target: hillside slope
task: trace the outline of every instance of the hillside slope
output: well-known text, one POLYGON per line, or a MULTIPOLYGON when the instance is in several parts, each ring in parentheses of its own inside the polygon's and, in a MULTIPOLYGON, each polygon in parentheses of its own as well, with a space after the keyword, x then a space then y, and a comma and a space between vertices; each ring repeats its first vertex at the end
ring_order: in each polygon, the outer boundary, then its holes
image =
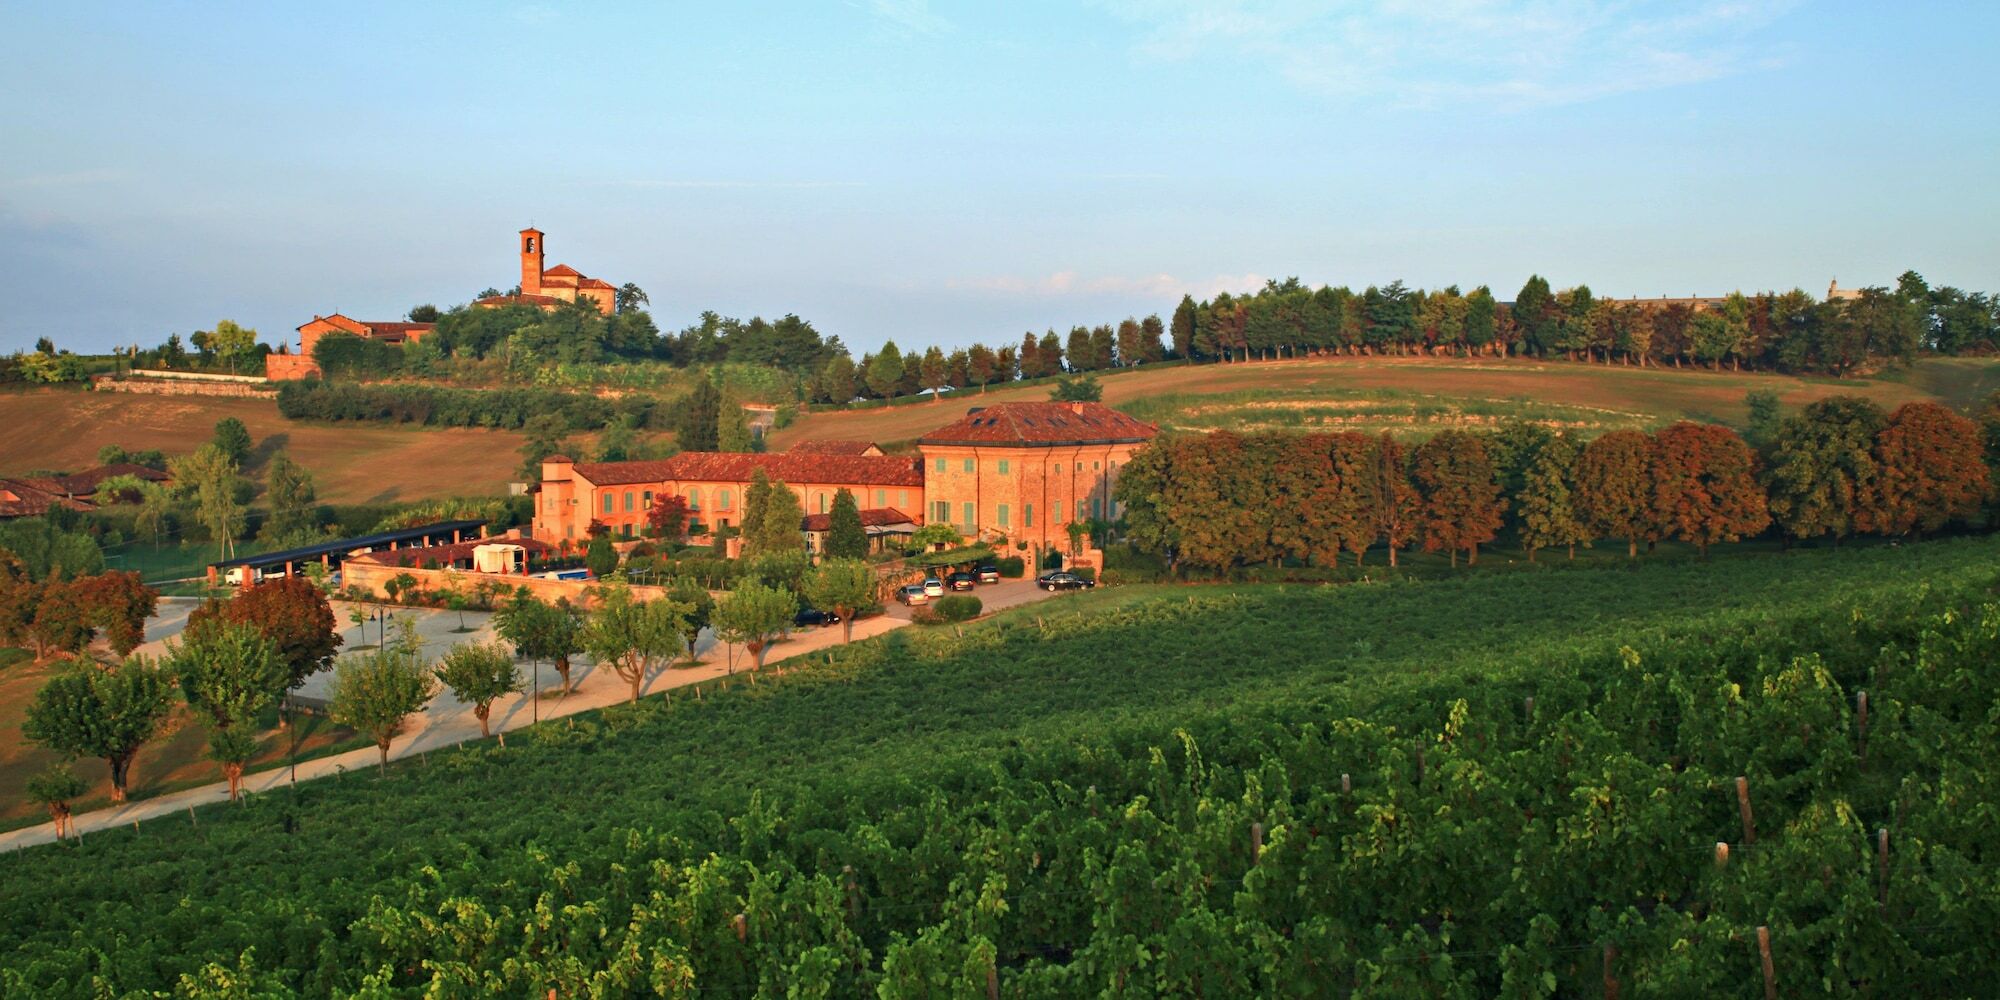
POLYGON ((1964 937, 1994 889, 1961 882, 1969 911, 1930 889, 1979 874, 1976 824, 1940 828, 1925 773, 1961 789, 1994 737, 1981 718, 1991 674, 1965 674, 1993 641, 1982 618, 1895 617, 1882 609, 1990 583, 2000 542, 1991 538, 1621 569, 1503 573, 1426 583, 1342 587, 1132 588, 1100 592, 953 631, 906 632, 860 644, 773 682, 540 730, 505 749, 484 746, 202 815, 0 859, 0 985, 34 996, 163 988, 211 962, 273 991, 471 994, 756 992, 809 983, 824 995, 949 996, 977 989, 983 962, 996 961, 1010 997, 1112 992, 1251 996, 1339 988, 1493 996, 1522 975, 1567 994, 1595 985, 1601 944, 1620 942, 1627 974, 1664 995, 1712 995, 1754 983, 1754 952, 1729 937, 1762 920, 1779 929, 1784 982, 1817 984, 1831 955, 1858 956, 1875 986, 1999 971, 1964 937), (1753 775, 1761 846, 1713 876, 1709 844, 1736 838, 1726 775, 1753 775), (1877 915, 1864 830, 1903 803, 1894 908, 1877 915), (1844 706, 1860 684, 1877 691, 1872 772, 1855 764, 1844 706), (1265 823, 1267 866, 1249 874, 1250 822, 1265 823), (1827 824, 1826 794, 1854 815, 1827 824))

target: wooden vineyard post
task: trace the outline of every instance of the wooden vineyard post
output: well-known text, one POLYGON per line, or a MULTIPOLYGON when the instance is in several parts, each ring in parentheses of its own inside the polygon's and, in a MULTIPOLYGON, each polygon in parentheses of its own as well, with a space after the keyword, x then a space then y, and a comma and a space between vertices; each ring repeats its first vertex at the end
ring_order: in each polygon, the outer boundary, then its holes
POLYGON ((1727 843, 1718 841, 1714 846, 1714 857, 1715 863, 1718 868, 1723 868, 1727 866, 1729 859, 1729 847, 1727 843))
POLYGON ((1866 761, 1868 710, 1868 693, 1863 690, 1856 693, 1856 707, 1859 745, 1858 754, 1861 760, 1866 761))
POLYGON ((1764 995, 1767 1000, 1774 1000, 1778 997, 1770 941, 1770 932, 1768 926, 1759 925, 1756 929, 1758 947, 1764 983, 1764 995))
POLYGON ((986 970, 986 995, 989 1000, 999 1000, 999 985, 997 971, 997 963, 990 960, 986 970))
POLYGON ((1606 944, 1603 949, 1603 975, 1604 997, 1608 1000, 1618 1000, 1620 993, 1620 987, 1614 973, 1614 960, 1619 952, 1614 945, 1606 944))
POLYGON ((732 925, 740 944, 747 941, 747 915, 739 911, 732 920, 732 925))
POLYGON ((1424 780, 1427 772, 1427 760, 1425 750, 1419 748, 1416 755, 1417 773, 1417 781, 1420 785, 1424 780))
POLYGON ((1524 700, 1524 713, 1526 721, 1532 721, 1534 714, 1535 700, 1533 696, 1527 696, 1524 700))
POLYGON ((852 865, 844 865, 842 870, 845 891, 850 920, 858 919, 858 886, 852 865))
POLYGON ((1343 794, 1351 794, 1352 790, 1351 777, 1349 773, 1343 772, 1341 775, 1341 785, 1343 794))
POLYGON ((1259 863, 1264 843, 1264 825, 1260 822, 1252 822, 1250 832, 1251 862, 1253 866, 1259 863))
POLYGON ((1880 904, 1886 908, 1888 885, 1889 863, 1889 832, 1886 828, 1878 828, 1877 832, 1878 848, 1878 892, 1880 904))
POLYGON ((1735 790, 1741 818, 1745 845, 1754 845, 1756 841, 1753 813, 1749 795, 1748 777, 1738 776, 1735 780, 1735 790))

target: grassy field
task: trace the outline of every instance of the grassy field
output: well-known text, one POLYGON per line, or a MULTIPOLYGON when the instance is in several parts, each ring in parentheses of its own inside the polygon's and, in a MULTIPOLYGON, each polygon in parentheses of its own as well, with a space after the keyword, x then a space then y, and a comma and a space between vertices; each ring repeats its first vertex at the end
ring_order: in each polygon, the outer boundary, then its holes
POLYGON ((274 402, 252 399, 42 390, 0 392, 0 476, 39 470, 80 468, 95 464, 96 451, 107 443, 133 450, 157 448, 169 454, 185 453, 210 438, 215 422, 233 415, 244 422, 257 446, 250 472, 279 447, 314 473, 320 500, 331 503, 386 503, 454 496, 503 495, 518 465, 522 436, 516 432, 474 429, 422 429, 379 424, 304 424, 283 419, 274 402))
MULTIPOLYGON (((1927 359, 1888 378, 1842 380, 1766 374, 1628 367, 1517 359, 1327 358, 1220 365, 1170 366, 1101 375, 1105 402, 1172 426, 1306 425, 1316 415, 1328 429, 1438 429, 1456 424, 1479 426, 1512 416, 1549 420, 1588 431, 1616 426, 1650 426, 1682 418, 1740 424, 1745 420, 1744 395, 1755 390, 1775 391, 1789 408, 1840 393, 1866 396, 1887 407, 1914 400, 1937 399, 1962 407, 2000 379, 2000 363, 1982 359, 1927 359)), ((771 438, 774 450, 812 438, 876 441, 888 445, 908 442, 962 414, 967 407, 995 402, 1047 399, 1045 385, 952 396, 938 402, 865 410, 806 414, 771 438)))
MULTIPOLYGON (((47 813, 25 798, 26 781, 61 757, 19 737, 20 727, 35 693, 53 673, 68 668, 66 662, 36 664, 21 650, 0 649, 0 735, 0 746, 0 831, 47 821, 47 813)), ((165 725, 165 736, 148 745, 135 760, 128 787, 128 796, 139 799, 221 780, 218 766, 206 757, 206 731, 184 704, 179 704, 165 725)), ((322 718, 307 716, 299 726, 300 756, 316 755, 367 745, 367 740, 322 718)), ((292 737, 277 727, 277 713, 267 710, 257 755, 246 770, 255 771, 287 759, 292 737)), ((110 785, 105 763, 94 759, 76 761, 72 769, 92 785, 85 798, 73 804, 78 813, 110 804, 110 785)))
MULTIPOLYGON (((2000 539, 1979 537, 1891 548, 1753 555, 1626 569, 1560 569, 1361 586, 1131 587, 1077 595, 955 630, 902 630, 802 664, 777 681, 629 709, 536 730, 503 750, 482 744, 393 769, 388 779, 314 784, 240 808, 204 812, 199 828, 169 821, 0 860, 0 961, 55 994, 81 994, 95 972, 108 992, 161 988, 210 960, 232 967, 250 947, 273 992, 345 992, 377 968, 407 987, 453 934, 488 961, 517 950, 534 963, 578 948, 584 975, 602 969, 598 941, 646 925, 647 941, 686 940, 704 956, 728 942, 741 856, 772 874, 756 907, 804 924, 812 907, 842 908, 837 886, 818 904, 806 898, 859 849, 869 895, 861 928, 878 959, 889 942, 958 911, 887 894, 892 875, 905 890, 970 900, 984 891, 955 879, 960 852, 1026 852, 996 835, 924 854, 904 846, 1026 758, 1075 748, 1080 757, 1053 796, 1096 795, 1118 756, 1143 761, 1147 744, 1173 747, 1176 732, 1279 713, 1324 722, 1333 739, 1375 730, 1431 742, 1434 764, 1451 752, 1427 733, 1456 696, 1516 707, 1523 692, 1542 694, 1556 720, 1579 683, 1563 664, 1584 653, 1616 664, 1620 647, 1762 627, 1789 634, 1783 617, 1870 608, 1919 581, 1946 588, 1992 581, 2000 539), (99 941, 126 941, 114 963, 92 960, 99 941), (524 925, 553 944, 514 944, 524 925)), ((1176 834, 1143 813, 1143 788, 1111 792, 1109 822, 1123 810, 1132 835, 1157 841, 1176 834)), ((1342 758, 1319 763, 1318 778, 1353 769, 1358 792, 1393 762, 1342 758)), ((1773 843, 1782 843, 1783 807, 1766 797, 1757 813, 1773 843)), ((1694 831, 1734 821, 1733 806, 1716 794, 1694 831)), ((1459 773, 1461 805, 1505 774, 1459 773)), ((758 948, 792 948, 785 928, 758 928, 758 948)), ((992 823, 1034 814, 1028 803, 993 804, 992 823)), ((1047 877, 1105 861, 1054 857, 1047 877)), ((1359 833, 1326 844, 1344 855, 1370 843, 1359 833)), ((1416 843, 1394 843, 1391 856, 1425 864, 1416 843)), ((1202 812, 1238 808, 1227 796, 1202 803, 1202 812)), ((1031 942, 1038 928, 1009 921, 1006 928, 1031 942)), ((1444 808, 1410 790, 1409 808, 1444 808)), ((705 964, 704 984, 732 974, 705 964)), ((1484 874, 1438 871, 1441 882, 1484 874)), ((1007 910, 1024 904, 1009 882, 1007 910)), ((1491 968, 1491 952, 1464 960, 1491 968)), ((1619 783, 1657 780, 1619 772, 1619 783)))

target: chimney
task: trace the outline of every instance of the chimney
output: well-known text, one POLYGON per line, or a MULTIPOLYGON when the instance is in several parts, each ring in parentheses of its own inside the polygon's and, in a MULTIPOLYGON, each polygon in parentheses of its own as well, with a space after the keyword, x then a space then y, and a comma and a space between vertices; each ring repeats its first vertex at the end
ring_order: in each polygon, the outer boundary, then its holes
POLYGON ((1068 404, 1071 412, 1079 415, 1083 413, 1085 404, 1082 402, 1072 402, 1068 404))

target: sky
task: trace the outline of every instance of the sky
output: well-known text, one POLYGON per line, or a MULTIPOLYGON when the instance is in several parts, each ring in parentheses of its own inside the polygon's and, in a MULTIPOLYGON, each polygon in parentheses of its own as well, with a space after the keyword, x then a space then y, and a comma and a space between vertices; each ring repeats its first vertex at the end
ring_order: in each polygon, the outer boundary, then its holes
POLYGON ((421 302, 446 307, 518 281, 515 231, 544 229, 550 262, 646 290, 659 326, 679 329, 707 309, 738 317, 795 313, 854 348, 1018 342, 1023 331, 1113 321, 1294 275, 1312 284, 1489 285, 1506 300, 1531 273, 1616 296, 1890 284, 1906 268, 1966 289, 2000 290, 2000 74, 1990 70, 2000 4, 1598 0, 1180 3, 668 2, 636 4, 37 4, 3 0, 0 100, 0 352, 28 348, 42 335, 78 352, 156 343, 234 318, 275 343, 317 313, 389 321, 421 302))

